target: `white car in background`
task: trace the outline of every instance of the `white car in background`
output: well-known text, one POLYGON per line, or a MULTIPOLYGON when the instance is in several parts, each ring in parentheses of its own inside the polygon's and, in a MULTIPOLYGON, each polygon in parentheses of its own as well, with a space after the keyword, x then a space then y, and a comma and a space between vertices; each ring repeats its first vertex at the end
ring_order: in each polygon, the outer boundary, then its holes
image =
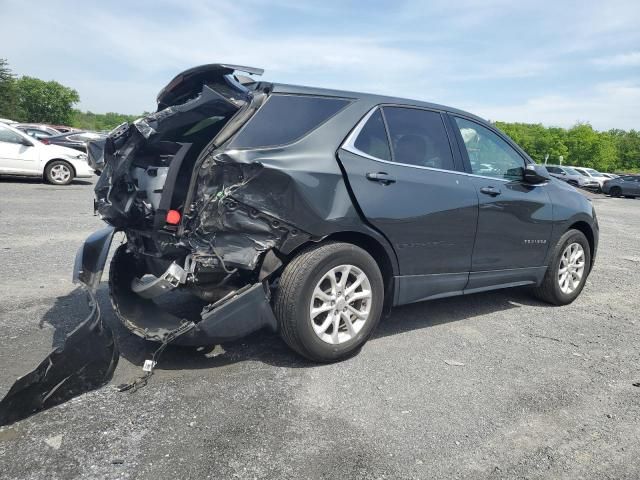
POLYGON ((5 124, 0 124, 0 175, 38 176, 43 177, 52 184, 61 185, 67 185, 75 178, 87 178, 94 175, 94 170, 88 165, 86 154, 70 148, 54 145, 46 145, 22 132, 5 124))
POLYGON ((598 183, 599 189, 601 192, 605 181, 610 180, 606 176, 592 168, 578 167, 570 167, 577 171, 584 176, 596 181, 598 183))

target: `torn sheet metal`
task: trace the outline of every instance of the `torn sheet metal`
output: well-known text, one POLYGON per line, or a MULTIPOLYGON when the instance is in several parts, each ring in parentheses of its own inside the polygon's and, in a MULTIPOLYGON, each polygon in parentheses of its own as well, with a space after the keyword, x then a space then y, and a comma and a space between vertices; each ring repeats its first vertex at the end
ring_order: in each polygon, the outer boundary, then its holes
POLYGON ((67 337, 63 345, 55 349, 31 372, 19 378, 0 402, 0 425, 6 425, 25 418, 37 412, 59 404, 79 395, 103 386, 111 380, 119 358, 119 352, 111 328, 102 321, 98 302, 95 293, 100 280, 114 232, 113 227, 107 227, 91 235, 79 251, 76 260, 74 271, 74 281, 87 290, 90 312, 86 319, 75 328, 67 337))

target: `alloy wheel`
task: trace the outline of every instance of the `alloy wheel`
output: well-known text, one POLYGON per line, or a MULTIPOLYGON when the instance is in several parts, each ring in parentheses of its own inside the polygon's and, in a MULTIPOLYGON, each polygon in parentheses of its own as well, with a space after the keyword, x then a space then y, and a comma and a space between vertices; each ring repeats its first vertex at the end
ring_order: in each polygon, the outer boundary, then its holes
POLYGON ((71 175, 70 169, 65 165, 61 164, 57 164, 51 168, 50 172, 51 172, 50 176, 52 180, 56 183, 64 183, 68 181, 71 175))
POLYGON ((362 329, 369 318, 372 302, 372 291, 370 282, 366 274, 359 268, 353 265, 341 265, 333 268, 324 274, 313 290, 309 312, 313 329, 317 336, 323 341, 330 344, 342 344, 354 338, 362 329))
POLYGON ((558 271, 558 283, 563 294, 571 294, 578 288, 584 274, 585 264, 585 251, 580 243, 574 242, 566 247, 562 254, 558 271))

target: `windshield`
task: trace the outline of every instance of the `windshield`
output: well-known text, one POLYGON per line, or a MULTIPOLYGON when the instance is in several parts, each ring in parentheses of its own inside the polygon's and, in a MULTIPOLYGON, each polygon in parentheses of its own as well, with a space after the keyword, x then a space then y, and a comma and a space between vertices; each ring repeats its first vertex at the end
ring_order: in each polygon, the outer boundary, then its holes
POLYGON ((601 173, 593 169, 585 169, 591 176, 596 177, 603 177, 605 176, 601 173))
POLYGON ((573 168, 563 167, 564 170, 567 174, 572 175, 580 175, 580 173, 574 169, 573 168))

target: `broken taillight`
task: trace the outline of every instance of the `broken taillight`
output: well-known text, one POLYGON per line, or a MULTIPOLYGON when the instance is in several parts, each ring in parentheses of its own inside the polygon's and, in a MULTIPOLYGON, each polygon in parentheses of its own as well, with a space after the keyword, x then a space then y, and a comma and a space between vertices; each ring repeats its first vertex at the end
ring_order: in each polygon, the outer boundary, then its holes
POLYGON ((166 216, 166 223, 171 225, 175 225, 179 224, 181 219, 181 215, 179 211, 175 210, 168 210, 166 216))

